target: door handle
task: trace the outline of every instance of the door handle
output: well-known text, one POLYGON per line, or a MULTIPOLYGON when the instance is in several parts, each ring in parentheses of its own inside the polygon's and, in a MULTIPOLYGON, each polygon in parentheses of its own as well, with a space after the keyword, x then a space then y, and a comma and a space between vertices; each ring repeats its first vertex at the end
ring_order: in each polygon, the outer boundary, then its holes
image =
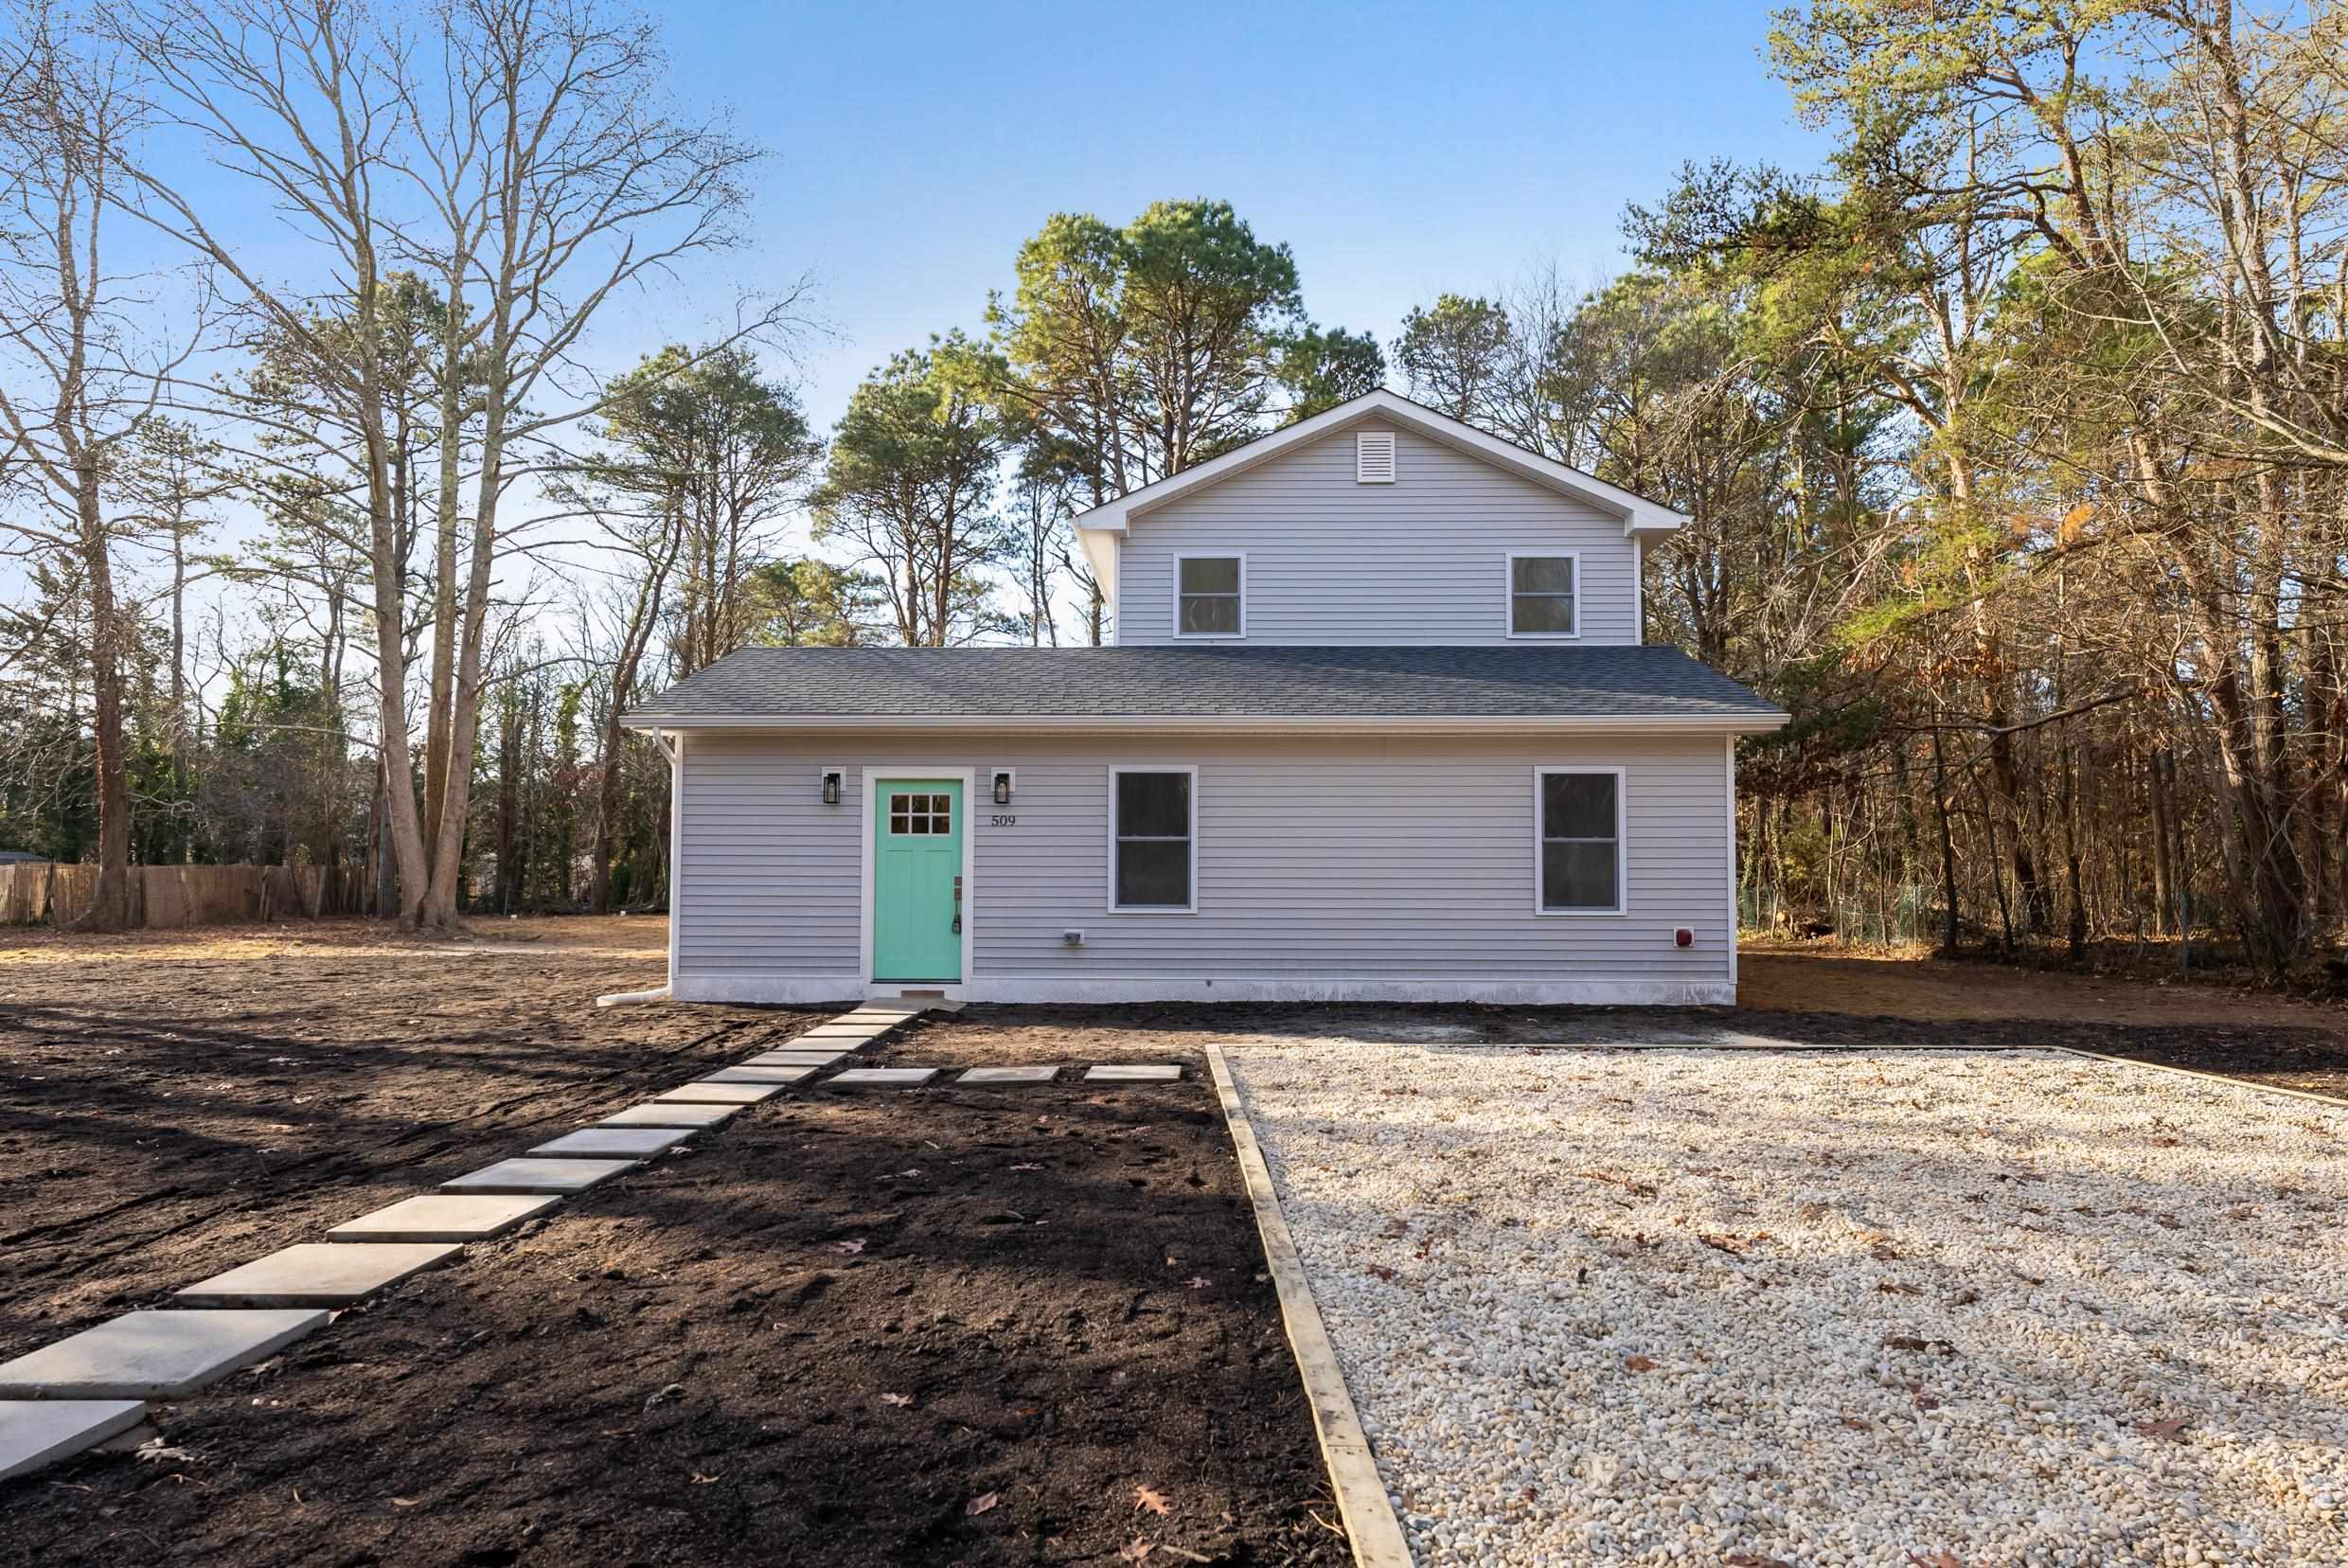
POLYGON ((958 875, 953 878, 953 915, 952 928, 953 934, 960 935, 963 929, 962 906, 963 895, 963 878, 958 875))

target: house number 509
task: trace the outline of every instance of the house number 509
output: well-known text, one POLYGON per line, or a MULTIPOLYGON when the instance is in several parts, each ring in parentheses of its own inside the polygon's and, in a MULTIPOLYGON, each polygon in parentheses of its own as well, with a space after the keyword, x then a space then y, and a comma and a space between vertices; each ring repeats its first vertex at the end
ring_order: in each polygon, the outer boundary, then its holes
POLYGON ((991 825, 998 827, 1008 827, 1015 826, 1017 819, 1016 814, 1006 813, 994 813, 991 817, 991 825))

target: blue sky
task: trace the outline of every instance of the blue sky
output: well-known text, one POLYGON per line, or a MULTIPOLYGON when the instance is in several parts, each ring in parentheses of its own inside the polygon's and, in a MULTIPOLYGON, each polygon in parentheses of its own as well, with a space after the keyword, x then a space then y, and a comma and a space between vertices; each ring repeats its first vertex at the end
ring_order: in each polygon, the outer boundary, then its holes
POLYGON ((890 352, 954 325, 977 330, 988 289, 1008 287, 1016 248, 1053 210, 1083 210, 1120 223, 1161 196, 1229 199, 1261 237, 1292 245, 1314 318, 1390 339, 1404 311, 1444 290, 1488 291, 1550 261, 1575 283, 1617 270, 1623 205, 1661 193, 1682 160, 1724 154, 1806 167, 1816 151, 1759 58, 1768 22, 1763 7, 1722 4, 1361 6, 824 5, 787 9, 741 0, 697 0, 664 9, 682 92, 731 105, 742 130, 774 150, 757 195, 757 254, 735 264, 748 282, 812 273, 830 336, 808 342, 800 365, 809 416, 827 430, 860 377, 890 352))

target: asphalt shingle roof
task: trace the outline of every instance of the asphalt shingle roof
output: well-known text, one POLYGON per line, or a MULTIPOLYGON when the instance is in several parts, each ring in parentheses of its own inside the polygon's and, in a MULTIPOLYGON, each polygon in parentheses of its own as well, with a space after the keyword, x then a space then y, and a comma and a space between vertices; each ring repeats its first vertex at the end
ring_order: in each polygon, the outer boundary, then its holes
POLYGON ((977 719, 1506 718, 1595 718, 1769 721, 1782 716, 1770 704, 1674 647, 1659 646, 1287 647, 1225 645, 1209 647, 902 649, 749 649, 735 652, 667 690, 631 716, 638 722, 839 718, 977 719))

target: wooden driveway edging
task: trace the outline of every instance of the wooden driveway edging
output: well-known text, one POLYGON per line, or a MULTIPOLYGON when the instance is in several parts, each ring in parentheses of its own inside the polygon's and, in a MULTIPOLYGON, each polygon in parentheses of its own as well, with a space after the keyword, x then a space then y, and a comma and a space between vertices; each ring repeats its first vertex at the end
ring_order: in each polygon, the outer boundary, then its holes
POLYGON ((2339 1109, 2348 1107, 2348 1098, 2281 1085, 2266 1084, 2235 1077, 2068 1046, 2054 1046, 2049 1048, 2080 1058, 2181 1076, 2251 1092, 2285 1096, 2339 1109))
POLYGON ((1381 1481, 1278 1202, 1272 1181, 1219 1044, 1208 1043, 1204 1048, 1280 1302, 1288 1336, 1310 1403, 1315 1429, 1358 1568, 1413 1568, 1407 1543, 1381 1481))

